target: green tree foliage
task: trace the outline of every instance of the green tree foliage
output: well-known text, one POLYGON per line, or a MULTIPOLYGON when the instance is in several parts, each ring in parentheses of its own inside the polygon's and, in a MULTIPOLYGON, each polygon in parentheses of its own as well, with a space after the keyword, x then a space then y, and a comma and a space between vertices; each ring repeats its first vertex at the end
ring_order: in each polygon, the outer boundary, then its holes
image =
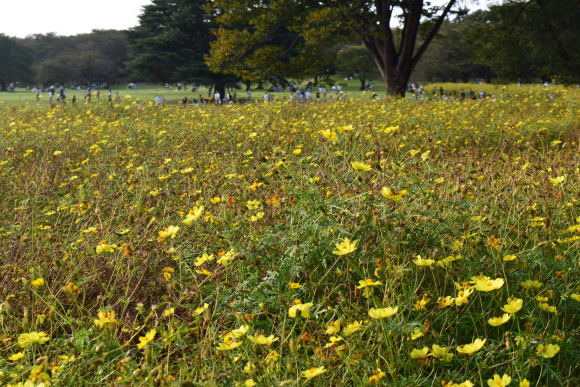
POLYGON ((379 74, 376 66, 368 50, 363 45, 347 45, 340 49, 337 54, 337 66, 338 70, 341 75, 349 76, 356 75, 361 83, 360 90, 365 90, 366 81, 373 79, 379 74))
POLYGON ((32 54, 35 79, 39 84, 74 83, 86 84, 95 82, 99 83, 103 82, 112 83, 119 82, 127 77, 127 70, 124 63, 128 57, 128 47, 125 33, 121 31, 103 30, 90 33, 64 37, 57 36, 53 34, 35 35, 21 41, 27 46, 32 54))
POLYGON ((186 81, 200 85, 215 86, 221 90, 225 85, 236 83, 234 78, 211 72, 204 61, 204 55, 209 52, 209 45, 213 38, 214 18, 205 8, 207 1, 203 0, 153 0, 152 4, 145 6, 140 18, 140 24, 135 28, 129 31, 129 40, 131 48, 131 60, 129 65, 135 77, 146 80, 159 82, 186 81))
POLYGON ((210 53, 206 58, 206 62, 213 71, 234 75, 248 82, 270 81, 274 83, 287 83, 287 77, 296 79, 322 76, 333 71, 335 56, 332 45, 337 40, 328 36, 324 40, 308 41, 304 36, 304 25, 297 18, 302 12, 300 2, 282 1, 251 2, 232 0, 217 0, 212 2, 212 12, 216 14, 219 27, 215 34, 216 40, 211 43, 210 53))
POLYGON ((0 33, 0 91, 6 91, 9 83, 19 81, 26 81, 30 79, 31 75, 31 71, 29 66, 30 60, 29 54, 25 47, 15 39, 13 39, 0 33))
MULTIPOLYGON (((449 0, 442 6, 432 5, 430 1, 416 0, 359 0, 353 1, 329 0, 214 0, 213 4, 219 16, 218 20, 223 29, 217 34, 217 41, 212 47, 212 57, 217 57, 216 50, 223 61, 240 62, 250 57, 268 43, 273 31, 280 26, 297 33, 304 40, 296 39, 295 44, 304 48, 304 52, 316 52, 317 48, 328 46, 340 38, 352 41, 353 35, 361 40, 373 59, 387 86, 388 94, 403 96, 412 71, 438 31, 441 25, 457 4, 457 0, 449 0), (416 45, 421 31, 424 37, 420 45, 416 45), (398 21, 401 29, 395 29, 394 24, 398 21), (231 51, 242 50, 242 55, 231 51)), ((272 53, 269 65, 273 68, 279 65, 284 66, 291 62, 284 56, 291 53, 288 47, 270 44, 272 53)), ((255 68, 251 66, 245 66, 244 70, 254 74, 255 68)), ((213 62, 211 56, 209 62, 213 62)))
POLYGON ((462 19, 450 22, 445 22, 424 55, 422 59, 418 64, 412 76, 414 80, 425 81, 434 81, 453 82, 458 81, 467 82, 471 79, 479 78, 489 80, 492 75, 490 68, 484 65, 474 63, 473 58, 472 51, 469 45, 466 41, 465 37, 473 28, 474 23, 477 23, 478 16, 481 10, 472 15, 469 15, 462 19))
POLYGON ((527 1, 515 1, 498 6, 492 6, 488 12, 478 14, 479 22, 471 31, 468 39, 476 61, 489 66, 502 80, 511 81, 519 79, 530 81, 537 79, 559 78, 563 81, 576 82, 580 79, 580 39, 580 8, 577 0, 531 0, 527 1))

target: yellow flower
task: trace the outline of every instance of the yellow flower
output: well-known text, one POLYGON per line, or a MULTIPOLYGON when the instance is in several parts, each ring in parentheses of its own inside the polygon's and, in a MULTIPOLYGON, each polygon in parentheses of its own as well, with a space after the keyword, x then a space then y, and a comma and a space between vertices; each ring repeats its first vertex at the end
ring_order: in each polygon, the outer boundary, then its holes
POLYGON ((8 357, 8 360, 13 361, 17 361, 23 358, 24 357, 24 353, 22 352, 18 352, 8 357))
POLYGON ((519 257, 516 255, 507 255, 503 257, 503 260, 506 261, 512 261, 517 259, 519 257))
POLYGON ((192 210, 189 211, 182 223, 189 226, 190 225, 195 221, 199 219, 203 215, 204 207, 205 206, 201 206, 199 207, 195 206, 192 210))
POLYGON ((519 382, 519 387, 530 387, 530 382, 526 379, 524 379, 519 382))
POLYGON ((537 356, 540 356, 544 358, 551 358, 555 356, 560 350, 560 347, 556 344, 549 344, 545 346, 544 344, 539 344, 536 352, 537 356))
POLYGON ((493 248, 496 249, 501 245, 501 240, 492 236, 487 239, 487 241, 488 245, 493 248))
POLYGON ((263 212, 259 212, 254 215, 253 215, 248 219, 252 222, 256 222, 264 217, 265 213, 263 212))
POLYGON ((415 340, 423 336, 424 336, 424 331, 417 327, 416 326, 411 334, 411 340, 415 340))
POLYGON ((18 337, 18 345, 22 348, 26 348, 33 344, 43 344, 50 340, 50 339, 45 332, 39 331, 41 332, 32 332, 20 334, 18 337))
POLYGON ((436 344, 433 344, 429 355, 441 361, 442 361, 446 362, 451 360, 454 356, 454 354, 450 352, 449 348, 445 347, 442 347, 436 344))
POLYGON ((237 348, 242 345, 242 342, 238 342, 230 340, 222 342, 215 348, 219 351, 228 351, 237 348))
POLYGON ((445 308, 450 306, 454 304, 456 300, 452 297, 451 296, 447 296, 445 297, 440 297, 437 301, 439 309, 440 308, 445 308))
POLYGON ((217 263, 221 265, 226 266, 236 257, 236 253, 234 250, 230 250, 224 254, 219 258, 218 257, 217 263))
POLYGON ((394 306, 396 307, 377 308, 379 309, 371 308, 368 313, 368 314, 371 318, 376 319, 380 319, 390 317, 397 313, 398 311, 398 306, 394 306))
POLYGON ((221 202, 221 198, 219 197, 214 197, 210 199, 210 202, 213 204, 219 204, 221 202))
POLYGON ((204 303, 203 306, 196 308, 194 312, 195 315, 200 315, 206 311, 208 309, 209 305, 208 303, 204 303))
POLYGON ((239 385, 241 386, 246 387, 253 387, 257 385, 257 384, 253 379, 249 378, 250 379, 247 379, 243 382, 239 385))
POLYGON ((98 318, 94 320, 94 324, 99 328, 106 328, 110 326, 119 325, 121 324, 115 319, 115 311, 108 311, 110 312, 102 311, 98 311, 97 316, 98 318))
POLYGON ((501 308, 504 312, 514 314, 516 313, 522 308, 523 304, 523 299, 512 297, 510 297, 507 301, 507 303, 501 308))
POLYGON ((246 206, 248 210, 253 210, 258 208, 261 206, 261 202, 258 200, 250 200, 246 202, 246 206))
POLYGON ((274 364, 279 360, 281 356, 280 353, 274 350, 271 350, 267 355, 264 360, 267 366, 270 366, 274 364))
POLYGON ((450 383, 445 385, 445 387, 474 387, 474 384, 469 380, 467 380, 461 383, 454 383, 450 382, 450 383))
POLYGON ((45 283, 44 279, 42 278, 38 278, 32 281, 31 280, 31 285, 35 287, 40 287, 44 285, 45 283))
POLYGON ((302 317, 307 318, 311 317, 310 316, 309 310, 313 305, 312 301, 303 305, 299 300, 295 300, 299 301, 289 308, 288 314, 290 318, 295 318, 297 314, 297 311, 300 311, 302 317))
POLYGON ((371 279, 366 279, 364 280, 359 280, 359 284, 357 287, 357 289, 361 289, 372 286, 377 286, 382 285, 382 282, 378 281, 374 281, 371 279))
POLYGON ((253 343, 259 345, 270 345, 279 340, 280 339, 276 337, 272 335, 271 335, 267 337, 262 334, 260 334, 257 336, 248 335, 248 339, 253 343))
POLYGON ((165 280, 168 281, 170 281, 175 270, 174 268, 170 267, 164 267, 162 270, 163 275, 165 280))
POLYGON ((509 375, 505 374, 501 377, 497 374, 495 374, 493 378, 494 379, 488 379, 487 384, 491 387, 503 387, 508 386, 511 382, 512 379, 509 375))
POLYGON ((373 375, 369 377, 368 382, 374 384, 378 384, 379 381, 386 376, 385 372, 383 372, 380 368, 376 368, 378 369, 373 371, 373 375))
POLYGON ((427 358, 429 350, 429 348, 425 346, 426 347, 424 347, 420 349, 413 349, 410 353, 410 357, 413 359, 423 359, 427 358))
POLYGON ((458 296, 455 298, 455 302, 456 306, 460 306, 468 302, 468 298, 474 291, 473 289, 469 288, 465 289, 458 292, 458 296))
POLYGON ((356 289, 364 289, 363 296, 363 297, 368 298, 373 294, 374 290, 373 286, 378 286, 382 285, 382 282, 378 281, 374 281, 371 279, 367 279, 363 280, 359 280, 359 284, 356 289))
POLYGON ((465 344, 466 345, 461 345, 457 347, 457 352, 464 354, 470 355, 478 351, 482 348, 486 341, 486 339, 480 340, 482 339, 477 338, 473 343, 465 344))
POLYGON ((248 361, 244 367, 243 369, 243 373, 247 374, 251 374, 255 372, 256 366, 250 361, 248 361))
POLYGON ((326 348, 330 348, 334 346, 339 342, 343 340, 343 338, 339 336, 333 336, 329 337, 329 343, 328 343, 323 347, 326 348))
POLYGON ((63 288, 65 292, 67 292, 71 294, 78 295, 80 294, 80 288, 72 282, 68 282, 63 288))
POLYGON ((369 171, 372 169, 371 166, 365 163, 357 161, 352 161, 351 164, 352 168, 357 171, 365 171, 363 172, 369 171))
POLYGON ((157 242, 159 243, 163 243, 164 242, 168 239, 174 239, 176 235, 180 228, 177 226, 169 226, 163 230, 159 231, 158 234, 157 242))
POLYGON ((417 255, 415 259, 413 261, 414 264, 420 266, 430 266, 434 264, 435 262, 435 260, 431 259, 425 259, 423 258, 419 255, 417 255))
POLYGON ((289 285, 290 288, 293 289, 297 289, 302 288, 303 285, 299 284, 300 283, 290 282, 289 285))
POLYGON ((540 308, 550 313, 557 313, 557 308, 554 306, 550 305, 547 303, 540 303, 538 304, 540 308))
POLYGON ((479 291, 483 291, 487 292, 499 289, 504 285, 504 279, 500 278, 492 279, 488 277, 484 276, 480 276, 478 277, 473 277, 472 280, 474 284, 474 288, 479 291))
POLYGON ((392 190, 388 187, 383 187, 381 191, 381 195, 385 198, 396 202, 401 202, 403 197, 407 194, 407 190, 402 190, 397 194, 392 190))
POLYGON ((297 148, 293 150, 292 153, 292 154, 297 156, 301 154, 302 153, 302 149, 301 148, 297 148))
POLYGON ((169 308, 168 308, 163 312, 162 317, 168 317, 174 314, 175 310, 175 308, 173 307, 169 308))
POLYGON ((106 244, 106 242, 102 241, 101 240, 95 249, 95 250, 97 254, 106 253, 113 253, 117 247, 115 244, 106 244))
POLYGON ((212 272, 207 270, 208 269, 203 269, 199 270, 195 270, 196 273, 199 274, 203 275, 210 276, 213 274, 212 272))
POLYGON ((426 308, 426 306, 431 300, 426 293, 422 297, 422 299, 415 302, 414 309, 418 311, 421 310, 425 310, 426 308))
POLYGON ((333 143, 338 141, 339 139, 337 133, 328 129, 327 129, 319 131, 321 132, 319 133, 329 141, 333 143))
POLYGON ((194 266, 198 267, 204 264, 206 262, 215 260, 214 259, 214 255, 212 254, 209 255, 204 253, 202 256, 196 258, 195 263, 194 261, 194 266))
POLYGON ((320 366, 322 367, 311 368, 302 372, 302 376, 308 379, 310 379, 327 372, 327 371, 324 366, 320 366))
POLYGON ((556 186, 560 184, 565 180, 565 176, 558 176, 554 178, 550 177, 548 179, 553 186, 556 186))
POLYGON ((357 241, 353 241, 351 242, 349 238, 344 238, 344 240, 343 241, 336 244, 336 249, 338 250, 333 251, 333 254, 338 255, 340 256, 349 254, 353 252, 357 249, 358 239, 357 241))
POLYGON ((452 263, 463 258, 462 257, 461 255, 454 255, 456 256, 451 255, 449 256, 448 256, 439 260, 437 260, 435 264, 440 267, 450 267, 451 263, 452 263))
POLYGON ((354 321, 356 322, 351 323, 344 327, 342 332, 344 336, 349 336, 354 333, 362 329, 362 322, 358 321, 354 321))
POLYGON ((327 329, 325 333, 328 335, 333 335, 339 332, 340 332, 342 323, 344 321, 341 319, 337 319, 339 320, 329 322, 327 329))
POLYGON ((232 337, 237 339, 237 338, 241 337, 247 333, 249 329, 249 325, 244 324, 238 328, 234 329, 228 334, 232 337))
POLYGON ((153 341, 157 333, 155 329, 151 329, 145 336, 142 336, 138 338, 139 342, 139 344, 137 344, 137 348, 142 349, 146 347, 151 341, 153 341))
POLYGON ((536 280, 527 280, 520 283, 520 285, 526 289, 536 289, 540 288, 543 284, 543 283, 536 280))
POLYGON ((576 301, 579 301, 580 303, 580 294, 572 294, 571 297, 573 299, 576 301))
POLYGON ((494 326, 494 327, 502 325, 509 321, 512 315, 508 313, 506 313, 499 317, 495 317, 488 319, 488 323, 492 326, 494 326))

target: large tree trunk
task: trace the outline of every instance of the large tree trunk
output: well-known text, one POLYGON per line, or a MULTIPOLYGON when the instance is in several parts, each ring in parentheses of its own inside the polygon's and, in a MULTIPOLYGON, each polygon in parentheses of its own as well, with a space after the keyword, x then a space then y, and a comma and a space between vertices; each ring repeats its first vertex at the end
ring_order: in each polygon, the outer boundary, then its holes
POLYGON ((410 76, 410 72, 405 76, 401 75, 397 76, 393 79, 386 79, 386 86, 387 94, 391 96, 401 97, 405 97, 405 95, 410 76))
POLYGON ((404 97, 406 88, 413 70, 418 62, 437 33, 446 17, 457 0, 448 0, 443 12, 435 22, 419 48, 415 50, 424 4, 424 0, 417 0, 409 1, 402 16, 403 22, 400 39, 396 48, 395 37, 390 25, 394 2, 389 0, 375 0, 375 7, 379 21, 380 35, 370 27, 377 26, 367 21, 363 28, 359 28, 355 30, 372 56, 385 82, 387 95, 404 97))

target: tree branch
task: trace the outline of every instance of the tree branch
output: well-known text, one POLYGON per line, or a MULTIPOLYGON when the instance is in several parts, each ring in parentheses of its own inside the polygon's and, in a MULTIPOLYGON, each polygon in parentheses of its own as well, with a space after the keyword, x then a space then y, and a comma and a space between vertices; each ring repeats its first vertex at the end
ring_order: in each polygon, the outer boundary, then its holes
POLYGON ((413 66, 416 65, 419 60, 424 53, 427 49, 429 45, 434 38, 438 32, 445 19, 449 13, 451 9, 456 2, 456 0, 449 0, 449 1, 442 14, 436 22, 435 24, 413 58, 413 66))

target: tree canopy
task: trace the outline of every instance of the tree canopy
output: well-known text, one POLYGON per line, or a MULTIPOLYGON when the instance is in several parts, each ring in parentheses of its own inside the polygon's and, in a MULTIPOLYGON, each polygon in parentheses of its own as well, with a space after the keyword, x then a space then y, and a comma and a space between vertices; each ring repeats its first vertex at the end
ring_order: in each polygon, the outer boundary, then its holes
POLYGON ((187 82, 220 88, 236 85, 240 80, 247 84, 268 82, 279 85, 313 78, 315 82, 328 75, 358 75, 362 83, 371 78, 382 77, 391 95, 402 96, 409 81, 465 81, 476 78, 516 81, 554 80, 568 83, 580 81, 580 8, 575 0, 513 0, 468 14, 460 6, 468 6, 470 1, 450 0, 437 2, 422 0, 155 0, 142 11, 139 25, 130 31, 101 31, 64 37, 52 34, 34 35, 21 40, 0 35, 0 87, 6 89, 8 83, 18 81, 41 84, 70 83, 74 84, 117 83, 131 79, 152 82, 187 82))
POLYGON ((31 75, 31 70, 29 65, 30 61, 30 54, 23 45, 16 40, 0 33, 0 91, 6 91, 9 83, 19 81, 26 81, 30 79, 31 75))
MULTIPOLYGON (((327 46, 338 39, 359 38, 372 57, 380 73, 387 85, 388 92, 393 95, 403 95, 413 69, 437 33, 441 25, 457 4, 457 0, 448 0, 444 6, 433 6, 430 2, 421 0, 361 0, 355 1, 321 0, 272 0, 268 1, 256 0, 216 0, 212 3, 218 15, 218 21, 222 27, 213 46, 212 57, 218 55, 223 58, 235 58, 235 51, 239 49, 255 53, 259 51, 267 39, 271 37, 275 27, 283 26, 299 35, 290 48, 304 47, 304 52, 316 52, 316 48, 327 46), (425 33, 420 45, 416 45, 421 31, 425 33), (394 27, 397 21, 401 27, 394 27), (233 39, 237 44, 230 44, 233 39)), ((279 55, 269 57, 271 67, 279 63, 290 64, 291 60, 279 61, 283 54, 291 54, 290 50, 273 47, 269 49, 279 55)), ((245 70, 252 73, 251 65, 245 70)), ((210 63, 216 58, 209 58, 210 63)))
POLYGON ((53 34, 35 35, 22 40, 32 54, 35 81, 40 84, 61 83, 74 83, 85 84, 106 82, 111 83, 119 82, 127 76, 127 70, 124 63, 127 59, 128 50, 125 33, 121 31, 105 30, 98 30, 87 34, 83 34, 67 37, 61 37, 53 34))
POLYGON ((489 11, 476 14, 477 22, 468 34, 468 38, 475 61, 488 66, 503 80, 530 80, 538 78, 559 78, 563 81, 574 82, 579 81, 580 57, 580 8, 576 0, 530 0, 510 2, 499 6, 491 6, 489 11))
POLYGON ((210 43, 213 39, 214 16, 206 11, 207 0, 153 0, 152 4, 145 6, 140 18, 140 24, 128 33, 131 50, 131 58, 129 65, 135 77, 158 82, 185 81, 191 82, 201 85, 214 85, 220 87, 236 81, 233 78, 210 71, 204 61, 204 57, 209 51, 210 43))
POLYGON ((378 76, 378 72, 377 68, 373 62, 371 55, 365 47, 361 45, 346 45, 337 51, 337 70, 341 75, 350 76, 356 75, 361 83, 361 90, 365 90, 367 81, 374 79, 378 76))

